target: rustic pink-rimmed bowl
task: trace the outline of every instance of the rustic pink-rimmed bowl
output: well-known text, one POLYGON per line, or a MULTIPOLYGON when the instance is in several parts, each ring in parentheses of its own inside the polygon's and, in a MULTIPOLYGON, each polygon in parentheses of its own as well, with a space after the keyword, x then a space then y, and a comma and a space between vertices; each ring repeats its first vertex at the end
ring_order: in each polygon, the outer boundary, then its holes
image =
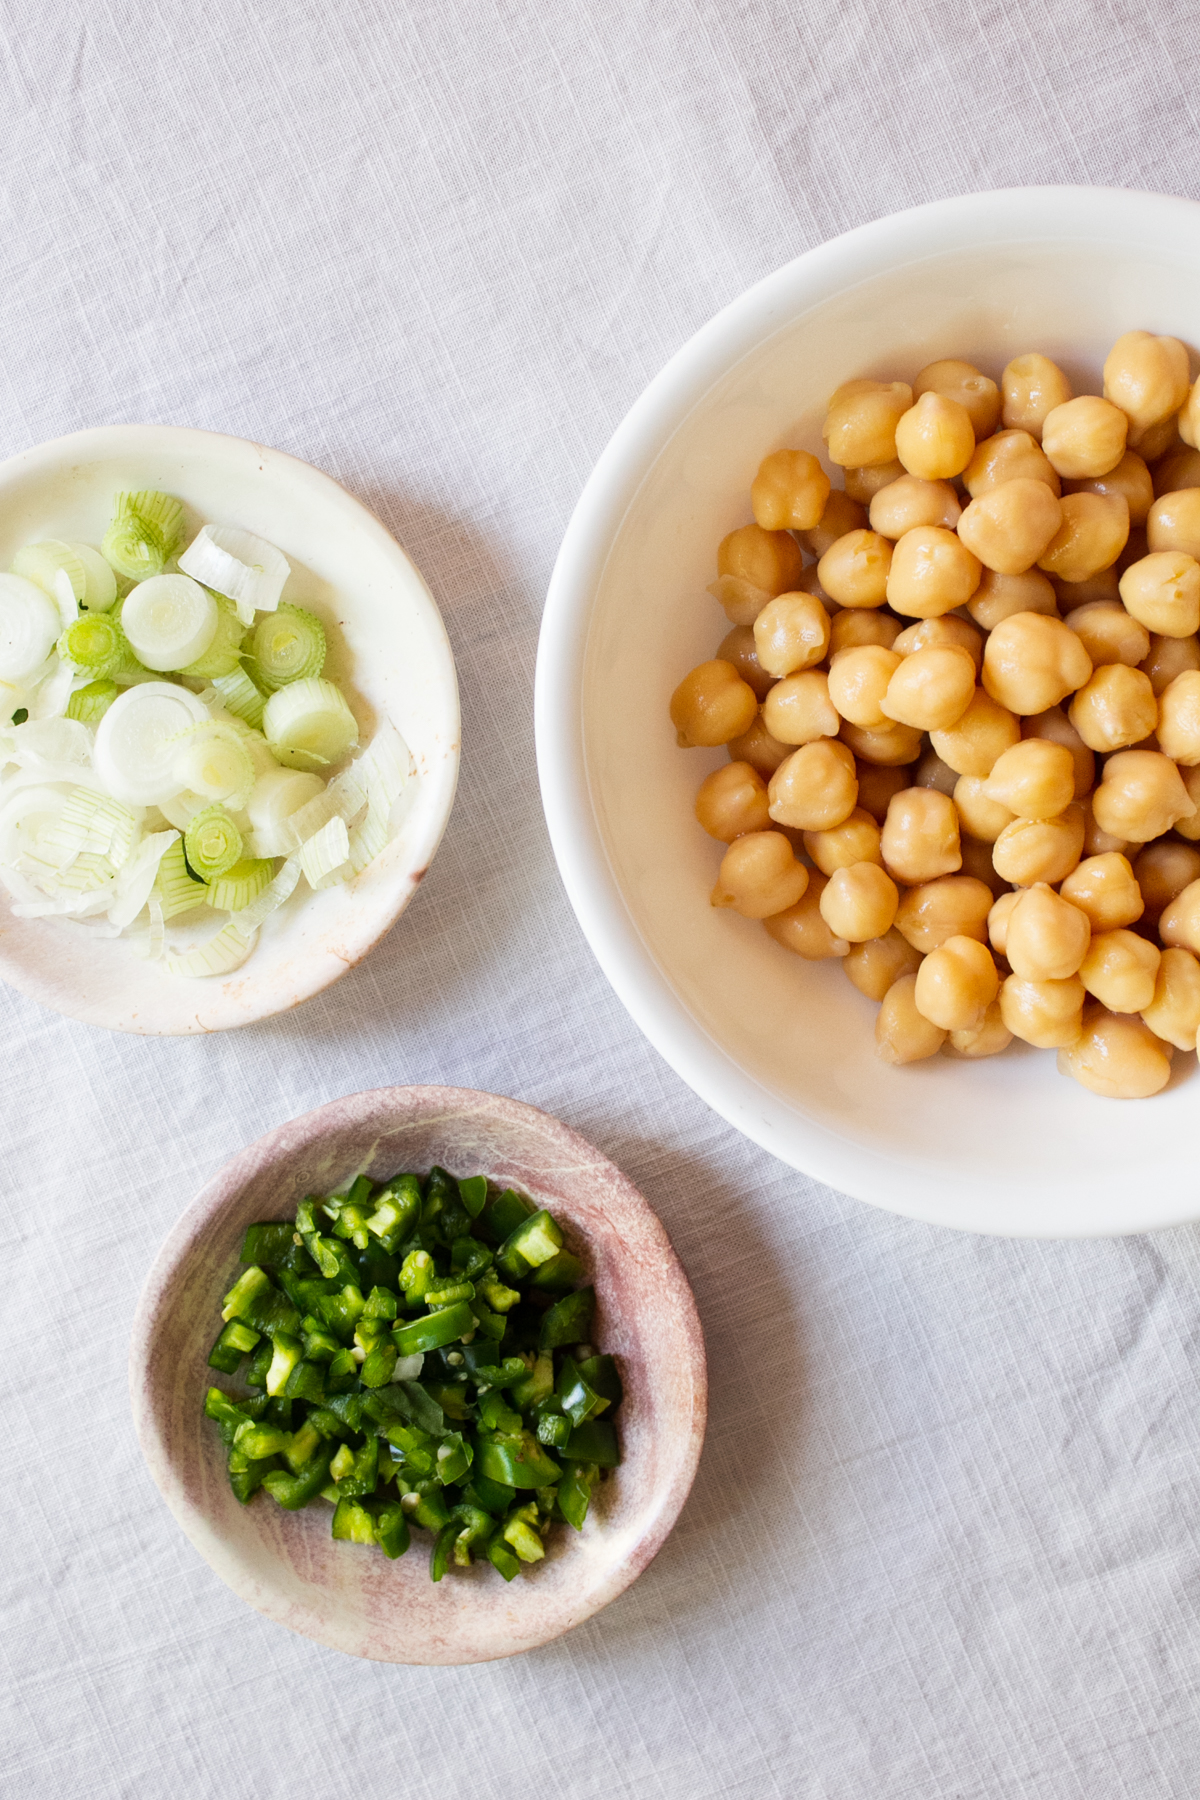
POLYGON ((497 1659, 542 1645, 591 1616, 631 1584, 657 1553, 683 1506, 695 1474, 706 1421, 706 1362, 700 1325, 687 1279, 656 1216, 633 1184, 584 1139, 550 1116, 512 1099, 443 1087, 391 1087, 345 1097, 279 1127, 238 1154, 200 1193, 172 1230, 146 1280, 131 1338, 129 1372, 135 1429, 152 1476, 185 1534, 223 1581, 260 1612, 329 1647, 374 1660, 413 1664, 462 1664, 497 1659), (377 1551, 331 1540, 328 1506, 287 1514, 262 1495, 243 1508, 229 1490, 222 1445, 201 1409, 212 1374, 205 1363, 245 1228, 254 1220, 289 1217, 299 1200, 361 1170, 376 1178, 437 1164, 518 1186, 560 1218, 597 1291, 596 1343, 618 1357, 626 1393, 619 1417, 623 1461, 598 1490, 582 1534, 563 1527, 550 1534, 545 1561, 507 1585, 487 1563, 429 1582, 426 1533, 415 1532, 409 1554, 391 1563, 377 1551))

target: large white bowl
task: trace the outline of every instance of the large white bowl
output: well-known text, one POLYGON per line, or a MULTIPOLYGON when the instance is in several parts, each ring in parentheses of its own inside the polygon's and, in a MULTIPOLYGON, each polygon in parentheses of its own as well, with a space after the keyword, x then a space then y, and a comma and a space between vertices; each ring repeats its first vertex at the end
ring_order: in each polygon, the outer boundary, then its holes
POLYGON ((608 445, 574 513, 553 575, 538 652, 537 744, 544 805, 559 867, 576 913, 605 972, 640 1027, 684 1079, 717 1111, 780 1158, 859 1198, 911 1216, 979 1231, 1026 1236, 1108 1236, 1200 1217, 1195 1151, 1200 1084, 1192 1057, 1179 1056, 1170 1088, 1152 1101, 1113 1104, 1058 1076, 1052 1053, 1022 1050, 974 1065, 941 1059, 893 1070, 872 1054, 873 1007, 833 964, 806 964, 782 952, 759 926, 708 906, 718 850, 693 821, 694 790, 725 753, 677 750, 666 708, 682 673, 712 654, 727 624, 706 591, 720 537, 749 518, 748 488, 761 457, 786 444, 819 450, 824 401, 836 384, 855 376, 910 378, 934 356, 965 356, 996 376, 1010 356, 1036 347, 1063 363, 1076 383, 1099 392, 1099 370, 1111 341, 1131 327, 1174 334, 1200 346, 1200 205, 1146 193, 1049 187, 988 193, 934 203, 864 227, 802 256, 743 295, 694 337, 643 394, 608 445))
POLYGON ((459 710, 454 662, 438 609, 418 571, 378 520, 330 477, 280 451, 206 431, 149 425, 126 425, 88 430, 38 446, 0 463, 0 569, 23 544, 51 537, 100 543, 117 490, 157 487, 183 499, 192 531, 204 520, 241 524, 280 547, 292 566, 284 597, 313 609, 326 622, 329 645, 326 674, 343 686, 367 744, 378 716, 390 716, 413 752, 419 776, 402 823, 386 849, 352 882, 315 894, 303 889, 266 923, 248 962, 226 978, 180 979, 135 956, 129 944, 51 921, 14 919, 0 896, 0 978, 56 1011, 88 1023, 142 1034, 185 1034, 243 1025, 289 1008, 329 985, 362 959, 402 912, 433 857, 453 804, 459 760, 459 710))

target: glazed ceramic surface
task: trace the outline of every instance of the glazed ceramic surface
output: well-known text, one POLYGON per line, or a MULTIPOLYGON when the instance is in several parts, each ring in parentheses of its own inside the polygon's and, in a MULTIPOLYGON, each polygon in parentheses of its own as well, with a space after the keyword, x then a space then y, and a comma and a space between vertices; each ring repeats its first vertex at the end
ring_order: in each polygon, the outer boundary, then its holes
POLYGON ((693 1481, 706 1423, 706 1376, 703 1340, 689 1285, 659 1222, 640 1193, 613 1165, 565 1125, 519 1102, 466 1090, 415 1086, 349 1096, 280 1127, 238 1155, 200 1194, 169 1236, 147 1280, 132 1333, 129 1373, 135 1425, 151 1474, 188 1537, 223 1580, 258 1610, 308 1637, 352 1654, 388 1662, 455 1665, 504 1657, 546 1642, 593 1614, 627 1587, 647 1565, 670 1531, 693 1481), (487 1563, 429 1582, 429 1536, 414 1530, 413 1548, 394 1563, 375 1550, 332 1541, 327 1504, 288 1514, 262 1496, 243 1508, 229 1491, 223 1446, 201 1409, 208 1385, 229 1383, 205 1366, 245 1229, 252 1221, 290 1216, 299 1200, 359 1171, 381 1178, 405 1169, 424 1171, 437 1162, 457 1174, 484 1173, 521 1189, 558 1216, 597 1293, 596 1345, 617 1356, 626 1392, 618 1418, 623 1464, 599 1486, 582 1534, 563 1526, 550 1533, 546 1560, 508 1585, 487 1563))
POLYGON ((251 959, 227 977, 184 981, 135 956, 128 943, 50 920, 15 920, 0 896, 0 978, 57 1012, 112 1029, 148 1034, 203 1032, 241 1025, 290 1008, 330 984, 361 960, 402 912, 433 857, 453 805, 459 759, 459 699, 451 651, 436 604, 411 561, 372 514, 328 476, 280 452, 223 435, 171 427, 130 425, 94 429, 36 447, 0 464, 0 567, 6 568, 21 545, 49 537, 100 543, 117 490, 159 488, 184 500, 190 536, 205 521, 244 525, 280 548, 292 566, 284 597, 314 610, 326 624, 329 647, 325 673, 344 688, 365 746, 380 715, 390 717, 409 745, 418 769, 392 842, 350 883, 313 895, 306 884, 264 926, 251 959))
POLYGON ((694 337, 651 385, 614 436, 578 504, 555 568, 539 649, 536 733, 544 804, 558 862, 576 913, 610 981, 643 1030, 694 1089, 737 1127, 791 1164, 870 1202, 931 1221, 1000 1234, 1066 1236, 1132 1232, 1200 1217, 1193 1145, 1200 1086, 1192 1056, 1178 1056, 1170 1087, 1153 1101, 1110 1103, 1057 1074, 1053 1054, 1023 1048, 973 1065, 941 1058, 898 1069, 873 1055, 874 1005, 854 990, 835 962, 808 964, 782 951, 757 924, 709 907, 720 849, 694 822, 694 792, 726 752, 676 749, 667 701, 684 672, 713 654, 729 623, 707 592, 720 538, 750 518, 749 487, 761 458, 782 445, 820 450, 825 399, 840 382, 858 376, 910 379, 934 357, 967 357, 995 378, 1012 355, 1037 348, 1063 364, 1078 387, 1099 393, 1101 363, 1114 338, 1133 327, 1174 334, 1200 348, 1200 206, 1158 196, 1089 189, 1027 189, 938 202, 863 228, 803 256, 747 293, 694 337))

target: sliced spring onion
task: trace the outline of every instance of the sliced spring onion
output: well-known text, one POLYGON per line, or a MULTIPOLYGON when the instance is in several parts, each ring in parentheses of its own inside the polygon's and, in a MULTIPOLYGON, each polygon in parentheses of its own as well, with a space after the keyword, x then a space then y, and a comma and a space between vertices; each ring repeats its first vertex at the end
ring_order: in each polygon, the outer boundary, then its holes
POLYGON ((120 622, 104 612, 94 614, 82 613, 59 635, 56 648, 60 659, 77 670, 94 678, 111 677, 127 660, 128 647, 120 622))
POLYGON ((158 805, 179 791, 181 784, 174 773, 178 735, 192 725, 207 720, 208 714, 199 698, 186 689, 171 683, 151 681, 130 687, 108 708, 97 729, 93 758, 96 772, 109 792, 130 804, 158 805))
POLYGON ((77 677, 71 665, 55 660, 47 677, 41 681, 32 697, 29 711, 30 719, 44 720, 59 717, 64 714, 77 677))
POLYGON ((255 771, 251 756, 235 726, 210 718, 185 730, 177 740, 174 770, 179 788, 200 796, 205 802, 222 801, 235 811, 243 808, 255 782, 255 771))
POLYGON ((36 901, 40 891, 20 870, 30 860, 55 866, 56 850, 46 840, 46 834, 58 824, 70 794, 67 787, 47 784, 26 786, 6 795, 0 805, 0 878, 10 894, 20 901, 36 901))
POLYGON ((159 899, 164 919, 168 919, 206 903, 207 886, 193 878, 187 866, 182 839, 177 837, 172 845, 167 848, 156 870, 155 891, 159 899))
POLYGON ((185 575, 157 575, 135 586, 121 604, 121 623, 131 647, 144 666, 157 672, 180 671, 204 656, 218 632, 219 607, 212 594, 185 575))
POLYGON ((307 609, 284 602, 274 612, 259 620, 254 632, 250 650, 260 685, 270 693, 297 680, 319 676, 324 665, 326 650, 325 631, 320 619, 307 609))
POLYGON ((274 873, 274 863, 268 859, 242 859, 223 875, 214 879, 207 888, 207 903, 214 908, 237 913, 257 899, 269 885, 274 873))
POLYGON ((277 765, 258 777, 246 805, 258 855, 288 855, 303 841, 292 824, 295 815, 317 796, 325 792, 325 783, 320 777, 303 771, 281 768, 277 765))
POLYGON ((185 789, 160 802, 159 809, 166 821, 181 832, 185 831, 194 816, 211 804, 210 800, 185 789))
POLYGON ((388 719, 381 720, 368 749, 330 784, 339 801, 339 809, 350 827, 350 858, 355 873, 359 872, 384 849, 396 822, 396 816, 413 772, 412 756, 405 741, 388 719), (356 817, 359 798, 366 800, 365 812, 356 817))
POLYGON ((357 723, 339 688, 322 678, 309 678, 290 683, 270 696, 264 711, 263 728, 266 739, 278 761, 288 767, 313 770, 322 768, 337 760, 358 742, 357 723))
POLYGON ((245 625, 252 624, 255 611, 274 611, 291 569, 283 554, 265 540, 237 526, 206 524, 179 560, 179 567, 196 580, 233 600, 245 625))
POLYGON ((120 693, 116 683, 110 679, 97 679, 72 693, 66 707, 66 718, 90 725, 97 724, 120 693))
POLYGON ((239 668, 228 675, 218 675, 213 678, 213 686, 222 704, 227 711, 256 730, 261 729, 266 698, 243 668, 239 668))
POLYGON ((59 607, 42 588, 28 578, 15 574, 0 574, 0 678, 17 684, 34 675, 46 661, 63 627, 59 607))
POLYGON ((86 585, 83 593, 76 596, 82 606, 93 612, 107 611, 115 602, 117 595, 117 580, 113 569, 97 549, 85 543, 72 543, 69 547, 82 565, 86 576, 86 585))
POLYGON ((345 822, 336 815, 302 846, 299 853, 300 866, 311 887, 317 890, 337 884, 351 874, 349 840, 345 822))
POLYGON ((73 765, 72 776, 78 779, 91 762, 91 735, 85 725, 62 717, 29 722, 0 731, 0 768, 12 762, 22 769, 44 770, 50 767, 73 765))
POLYGON ((289 899, 298 884, 301 872, 298 857, 291 857, 282 866, 272 880, 259 896, 237 915, 237 922, 246 929, 255 928, 289 899))
POLYGON ((242 964, 253 950, 257 937, 257 930, 247 932, 235 921, 231 921, 199 948, 187 954, 163 957, 161 965, 170 975, 198 978, 216 976, 231 972, 242 964))
POLYGON ((206 882, 210 882, 227 873, 243 856, 243 841, 239 829, 227 810, 222 805, 211 805, 194 816, 185 832, 184 845, 186 858, 192 872, 206 882))
POLYGON ((148 901, 149 923, 149 930, 143 953, 150 960, 158 960, 163 954, 165 946, 165 912, 161 896, 156 887, 151 893, 148 901))
POLYGON ((140 822, 138 814, 108 795, 90 788, 75 787, 70 794, 56 826, 49 830, 47 841, 58 846, 65 857, 82 854, 96 854, 109 860, 115 869, 121 868, 128 858, 138 837, 140 822))
POLYGON ((87 568, 72 545, 60 540, 47 540, 21 548, 13 559, 12 571, 33 581, 56 601, 65 626, 76 614, 87 589, 87 568))
POLYGON ((184 522, 182 504, 174 497, 151 490, 117 494, 114 504, 114 516, 102 542, 102 554, 118 574, 137 582, 159 575, 182 541, 184 522))
POLYGON ((220 596, 216 601, 218 610, 216 633, 205 651, 180 671, 183 675, 204 679, 230 676, 240 669, 241 646, 246 629, 232 604, 220 596))
POLYGON ((114 898, 108 913, 109 921, 119 932, 136 918, 148 901, 154 888, 161 860, 172 845, 179 843, 179 834, 173 830, 144 836, 119 872, 115 886, 114 898))

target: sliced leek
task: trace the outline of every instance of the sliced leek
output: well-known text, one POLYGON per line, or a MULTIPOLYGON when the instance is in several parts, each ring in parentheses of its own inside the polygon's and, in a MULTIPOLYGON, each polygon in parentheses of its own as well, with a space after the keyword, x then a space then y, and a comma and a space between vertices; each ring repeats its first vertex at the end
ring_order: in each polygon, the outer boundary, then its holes
POLYGON ((183 675, 202 679, 227 678, 239 671, 241 666, 242 643, 246 629, 232 604, 220 597, 217 601, 217 626, 213 637, 204 652, 180 670, 183 675))
POLYGON ((66 718, 90 725, 97 725, 117 697, 120 690, 112 679, 96 679, 72 693, 66 708, 66 718))
POLYGON ((259 620, 251 641, 250 652, 259 684, 270 693, 295 681, 320 676, 326 655, 325 631, 320 619, 306 608, 282 602, 276 611, 259 620))
POLYGON ((180 686, 155 680, 128 688, 106 711, 97 729, 93 758, 97 773, 109 792, 129 804, 158 805, 179 791, 182 784, 174 772, 178 736, 190 726, 206 720, 209 715, 197 696, 180 686))
POLYGON ((348 834, 345 822, 336 815, 300 848, 299 855, 300 866, 311 887, 316 890, 333 885, 345 879, 350 872, 350 855, 348 834))
POLYGON ((253 950, 257 936, 257 930, 248 932, 232 919, 225 927, 198 949, 184 955, 166 955, 161 960, 161 965, 168 974, 195 978, 217 976, 231 972, 240 966, 253 950))
POLYGON ((15 574, 0 574, 0 680, 19 683, 33 676, 45 663, 62 629, 62 621, 58 605, 42 588, 28 578, 15 574))
POLYGON ((98 551, 90 545, 76 542, 69 546, 85 570, 86 584, 83 594, 76 596, 80 605, 93 612, 106 611, 112 607, 117 597, 117 579, 112 567, 98 551))
POLYGON ((243 859, 236 863, 223 875, 214 879, 207 888, 207 902, 211 907, 237 913, 257 899, 269 885, 274 873, 274 863, 267 859, 243 859))
POLYGON ((321 777, 302 771, 276 767, 259 776, 246 804, 246 808, 254 836, 254 846, 260 855, 286 855, 298 848, 302 839, 293 825, 294 816, 326 789, 321 777))
POLYGON ((196 580, 233 600, 244 623, 252 624, 254 611, 274 611, 291 569, 282 553, 265 540, 242 528, 230 525, 205 525, 179 560, 179 567, 196 580))
POLYGON ((60 659, 80 672, 95 679, 113 676, 127 661, 128 647, 120 621, 103 612, 80 614, 59 636, 56 647, 60 659))
MULTIPOLYGON (((33 581, 55 600, 61 611, 65 605, 69 614, 76 613, 88 589, 87 567, 73 545, 60 540, 47 540, 21 548, 13 559, 12 572, 33 581)), ((115 598, 115 578, 112 590, 115 598)))
POLYGON ((159 575, 182 541, 184 521, 182 504, 172 496, 150 490, 117 494, 114 505, 114 516, 102 542, 102 554, 119 575, 137 582, 159 575))
POLYGON ((261 730, 266 698, 243 668, 239 668, 227 676, 218 675, 213 678, 213 686, 224 708, 253 728, 261 730))
POLYGON ((161 906, 164 919, 168 920, 199 905, 206 904, 208 890, 205 884, 195 879, 188 869, 182 839, 176 837, 175 842, 168 847, 157 867, 155 889, 161 906))
POLYGON ((335 762, 358 742, 358 730, 356 721, 340 690, 332 683, 318 677, 295 681, 273 693, 267 702, 263 720, 264 735, 277 759, 287 767, 317 771, 335 762))
POLYGON ((191 871, 203 881, 209 883, 230 871, 243 857, 243 839, 234 820, 223 806, 212 805, 195 815, 188 826, 184 839, 185 856, 191 871))
POLYGON ((235 725, 209 718, 185 730, 177 741, 174 769, 179 789, 198 795, 206 802, 221 801, 236 811, 244 806, 255 783, 255 771, 251 756, 235 725))
POLYGON ((219 606, 212 594, 185 575, 158 575, 136 585, 121 604, 121 625, 135 654, 146 668, 160 672, 181 671, 204 656, 218 633, 219 606))

